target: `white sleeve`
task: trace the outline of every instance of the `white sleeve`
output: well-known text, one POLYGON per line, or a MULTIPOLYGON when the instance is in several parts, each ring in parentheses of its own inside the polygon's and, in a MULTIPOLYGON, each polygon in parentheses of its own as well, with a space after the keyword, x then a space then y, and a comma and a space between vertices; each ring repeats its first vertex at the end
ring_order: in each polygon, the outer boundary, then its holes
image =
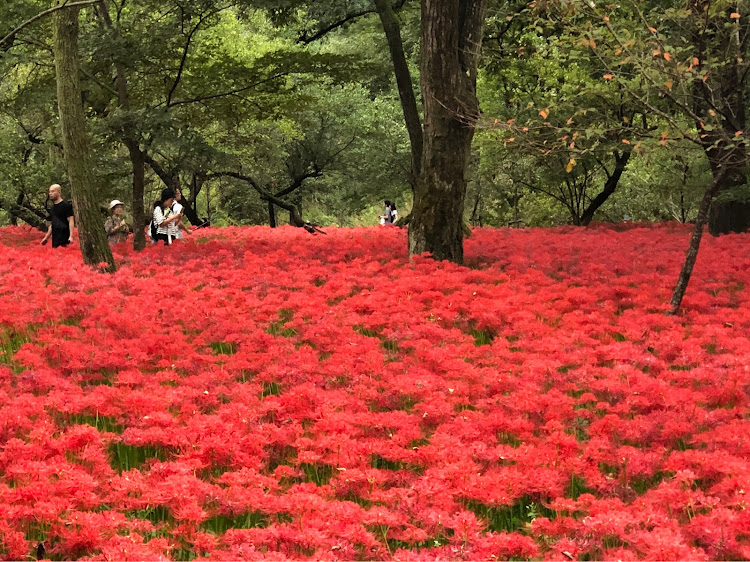
POLYGON ((153 221, 156 226, 159 227, 164 220, 164 214, 160 206, 158 206, 154 208, 153 217, 153 221))

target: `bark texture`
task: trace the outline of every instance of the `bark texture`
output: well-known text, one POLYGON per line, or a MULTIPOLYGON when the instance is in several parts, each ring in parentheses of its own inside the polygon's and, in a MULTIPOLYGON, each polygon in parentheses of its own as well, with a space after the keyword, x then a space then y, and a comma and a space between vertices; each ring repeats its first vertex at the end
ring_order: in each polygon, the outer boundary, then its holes
POLYGON ((58 104, 64 151, 70 184, 76 225, 78 229, 81 250, 85 264, 96 266, 101 263, 107 263, 106 269, 111 272, 115 272, 115 264, 107 239, 95 195, 95 184, 82 101, 79 75, 78 42, 78 23, 79 7, 73 7, 56 11, 53 20, 53 43, 56 73, 58 104))
POLYGON ((448 260, 458 263, 463 262, 463 213, 467 185, 466 174, 479 108, 476 92, 477 65, 479 61, 486 9, 486 0, 422 0, 422 53, 421 80, 425 114, 424 143, 420 178, 416 187, 411 221, 409 227, 409 250, 411 255, 429 252, 436 260, 448 260))

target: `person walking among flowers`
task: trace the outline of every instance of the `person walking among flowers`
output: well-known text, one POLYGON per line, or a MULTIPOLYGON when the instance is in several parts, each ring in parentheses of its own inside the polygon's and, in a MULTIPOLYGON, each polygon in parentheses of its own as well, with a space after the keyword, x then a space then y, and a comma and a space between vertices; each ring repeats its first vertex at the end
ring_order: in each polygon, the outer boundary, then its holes
POLYGON ((153 212, 151 228, 155 242, 163 241, 167 245, 172 244, 172 234, 171 225, 180 219, 181 215, 172 213, 171 207, 174 202, 175 196, 175 192, 171 189, 167 188, 162 191, 160 200, 155 203, 153 212))
POLYGON ((173 240, 184 240, 185 236, 183 233, 191 234, 191 232, 184 224, 182 220, 184 213, 183 199, 180 188, 174 190, 175 198, 171 208, 172 214, 178 216, 179 218, 170 224, 170 235, 173 240))
POLYGON ((48 211, 48 217, 49 227, 41 242, 42 245, 46 245, 47 241, 51 238, 53 248, 62 246, 66 246, 73 242, 74 216, 74 212, 72 204, 62 199, 62 187, 58 184, 54 184, 49 187, 48 196, 48 200, 52 202, 52 206, 48 211))

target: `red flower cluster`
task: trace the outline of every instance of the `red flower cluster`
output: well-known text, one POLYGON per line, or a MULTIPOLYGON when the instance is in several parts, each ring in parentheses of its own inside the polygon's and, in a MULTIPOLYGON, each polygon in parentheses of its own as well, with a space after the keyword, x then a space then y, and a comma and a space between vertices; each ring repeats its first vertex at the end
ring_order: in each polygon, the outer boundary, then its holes
POLYGON ((663 315, 687 245, 688 230, 676 224, 625 229, 479 230, 466 242, 467 268, 405 256, 405 233, 397 229, 330 230, 317 238, 295 229, 209 229, 180 246, 152 247, 137 255, 124 244, 114 250, 121 269, 114 275, 96 274, 82 264, 76 248, 38 248, 28 233, 16 227, 0 230, 0 551, 7 559, 26 559, 42 542, 47 557, 113 559, 341 559, 401 560, 545 558, 550 559, 750 559, 750 514, 745 500, 750 484, 750 259, 747 235, 706 240, 681 317, 663 315))

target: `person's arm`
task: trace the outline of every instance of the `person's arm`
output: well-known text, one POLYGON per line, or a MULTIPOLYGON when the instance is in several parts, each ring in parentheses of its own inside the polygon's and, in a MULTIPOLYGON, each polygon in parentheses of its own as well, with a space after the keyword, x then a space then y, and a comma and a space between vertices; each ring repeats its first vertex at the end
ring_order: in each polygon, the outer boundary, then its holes
POLYGON ((163 210, 159 207, 154 208, 153 221, 157 228, 162 228, 167 226, 173 222, 177 218, 179 218, 179 215, 175 215, 165 218, 163 210))
POLYGON ((72 243, 73 241, 74 218, 72 215, 68 217, 68 221, 69 231, 70 232, 69 237, 69 243, 72 243))
POLYGON ((50 237, 52 233, 52 224, 50 223, 48 227, 48 229, 41 242, 42 245, 45 245, 50 237))
POLYGON ((192 234, 192 230, 187 227, 184 224, 182 220, 182 214, 178 215, 180 219, 177 226, 181 230, 188 234, 192 234))

